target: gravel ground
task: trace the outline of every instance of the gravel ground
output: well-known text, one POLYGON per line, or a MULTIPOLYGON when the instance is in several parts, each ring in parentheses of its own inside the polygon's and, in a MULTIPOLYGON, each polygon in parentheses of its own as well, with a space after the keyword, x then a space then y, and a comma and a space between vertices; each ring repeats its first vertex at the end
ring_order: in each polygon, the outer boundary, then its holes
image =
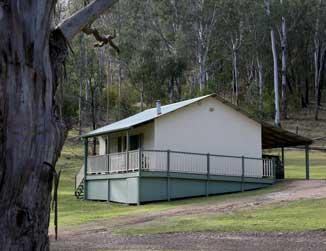
POLYGON ((99 233, 89 235, 86 239, 79 236, 59 242, 52 246, 52 250, 220 250, 226 251, 230 250, 253 251, 276 251, 287 250, 306 251, 310 250, 315 251, 326 251, 326 233, 320 232, 288 233, 269 233, 265 234, 261 233, 233 233, 235 234, 206 232, 200 233, 187 233, 165 234, 125 237, 113 235, 104 231, 99 233))
POLYGON ((301 199, 326 198, 326 181, 314 181, 293 181, 287 183, 284 190, 257 196, 253 196, 202 205, 191 206, 187 205, 178 207, 175 209, 152 213, 145 216, 121 217, 107 221, 96 222, 82 225, 77 228, 62 230, 60 233, 58 242, 53 240, 53 235, 50 231, 51 246, 51 250, 164 250, 229 250, 254 251, 266 250, 270 251, 291 250, 299 251, 303 250, 326 251, 326 232, 320 231, 316 231, 297 233, 216 233, 208 232, 161 234, 137 236, 130 236, 113 234, 111 230, 126 225, 133 225, 142 224, 162 217, 180 215, 186 215, 215 213, 222 213, 226 211, 240 210, 248 207, 254 209, 268 204, 280 202, 292 201, 301 199))

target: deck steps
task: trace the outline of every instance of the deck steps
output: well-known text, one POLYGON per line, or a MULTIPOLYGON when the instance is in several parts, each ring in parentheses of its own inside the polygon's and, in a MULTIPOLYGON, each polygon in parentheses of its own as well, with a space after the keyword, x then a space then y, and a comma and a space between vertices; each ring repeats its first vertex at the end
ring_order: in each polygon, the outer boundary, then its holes
POLYGON ((83 199, 84 197, 84 177, 83 179, 76 189, 75 191, 75 195, 77 199, 83 199))

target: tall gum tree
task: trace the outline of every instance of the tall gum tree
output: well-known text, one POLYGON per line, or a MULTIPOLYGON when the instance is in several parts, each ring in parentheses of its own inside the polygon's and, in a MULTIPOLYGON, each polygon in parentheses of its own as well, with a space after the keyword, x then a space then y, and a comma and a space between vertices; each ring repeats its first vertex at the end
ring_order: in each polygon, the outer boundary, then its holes
POLYGON ((53 21, 53 16, 56 0, 11 0, 0 0, 0 144, 0 250, 49 250, 49 244, 48 231, 52 182, 54 171, 54 167, 61 151, 65 137, 66 128, 57 115, 57 106, 55 100, 58 71, 67 54, 67 42, 71 41, 78 33, 114 4, 118 0, 96 0, 66 19, 58 27, 52 27, 53 21))
MULTIPOLYGON (((271 43, 273 58, 273 65, 274 85, 274 95, 275 113, 274 122, 277 127, 281 127, 280 121, 280 117, 279 96, 279 87, 278 66, 278 62, 276 44, 275 33, 274 28, 272 24, 270 24, 270 31, 271 43)), ((264 0, 266 14, 269 20, 270 20, 271 16, 271 12, 270 7, 271 9, 271 4, 270 0, 264 0)))

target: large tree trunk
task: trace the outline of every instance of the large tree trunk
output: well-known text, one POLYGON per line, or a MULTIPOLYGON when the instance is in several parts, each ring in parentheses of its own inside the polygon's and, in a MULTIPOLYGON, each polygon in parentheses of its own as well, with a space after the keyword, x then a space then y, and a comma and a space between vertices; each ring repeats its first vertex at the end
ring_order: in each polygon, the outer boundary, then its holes
POLYGON ((277 51, 276 49, 275 38, 274 30, 272 28, 271 33, 271 41, 273 57, 273 65, 274 73, 274 94, 275 112, 275 125, 279 127, 280 127, 280 117, 279 98, 279 89, 278 70, 277 51))
POLYGON ((52 40, 57 47, 50 46, 50 27, 55 0, 35 0, 31 1, 6 1, 5 5, 0 3, 0 135, 0 250, 49 250, 48 230, 53 168, 57 160, 64 141, 64 128, 56 114, 57 110, 54 98, 57 85, 54 75, 61 51, 60 44, 65 45, 60 32, 52 33, 52 40))
POLYGON ((55 102, 55 96, 59 70, 67 55, 67 43, 88 24, 113 5, 118 0, 95 0, 59 25, 55 30, 51 31, 52 18, 56 0, 17 0, 15 1, 0 1, 0 164, 0 250, 49 250, 48 231, 52 183, 53 175, 55 171, 54 166, 58 158, 64 142, 66 129, 58 115, 58 108, 55 102))
MULTIPOLYGON (((286 21, 284 17, 282 17, 281 30, 280 40, 281 40, 282 60, 282 66, 281 79, 282 83, 281 96, 281 116, 282 120, 287 118, 287 94, 286 96, 287 88, 287 38, 286 21)), ((283 3, 283 1, 280 2, 283 3)))
MULTIPOLYGON (((276 45, 274 28, 273 27, 272 22, 270 25, 271 27, 270 31, 271 43, 273 58, 273 65, 274 85, 274 97, 275 111, 275 115, 274 122, 276 126, 280 127, 280 117, 279 98, 279 88, 278 69, 278 61, 276 45)), ((270 20, 271 15, 270 4, 271 4, 270 0, 264 0, 265 7, 267 16, 270 20)))

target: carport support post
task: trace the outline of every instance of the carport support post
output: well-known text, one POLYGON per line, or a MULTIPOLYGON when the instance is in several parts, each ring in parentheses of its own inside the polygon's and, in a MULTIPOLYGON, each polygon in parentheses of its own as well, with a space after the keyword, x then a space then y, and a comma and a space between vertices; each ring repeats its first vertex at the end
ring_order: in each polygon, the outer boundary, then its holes
POLYGON ((88 156, 88 138, 84 138, 84 200, 88 199, 87 198, 87 183, 86 179, 87 175, 88 156))
POLYGON ((167 150, 167 200, 170 201, 170 150, 167 150))
POLYGON ((276 180, 277 176, 276 178, 277 175, 276 173, 277 167, 276 169, 277 163, 276 158, 272 158, 272 168, 274 183, 275 183, 277 179, 276 180))
POLYGON ((305 153, 306 169, 306 180, 309 180, 310 178, 310 168, 309 153, 309 145, 306 145, 305 148, 305 153))
POLYGON ((206 187, 206 196, 210 195, 209 194, 209 186, 210 170, 210 155, 208 152, 207 157, 207 172, 206 187))
POLYGON ((244 192, 244 182, 245 168, 245 160, 244 156, 241 157, 242 161, 242 165, 241 163, 242 168, 241 183, 241 191, 244 192))

